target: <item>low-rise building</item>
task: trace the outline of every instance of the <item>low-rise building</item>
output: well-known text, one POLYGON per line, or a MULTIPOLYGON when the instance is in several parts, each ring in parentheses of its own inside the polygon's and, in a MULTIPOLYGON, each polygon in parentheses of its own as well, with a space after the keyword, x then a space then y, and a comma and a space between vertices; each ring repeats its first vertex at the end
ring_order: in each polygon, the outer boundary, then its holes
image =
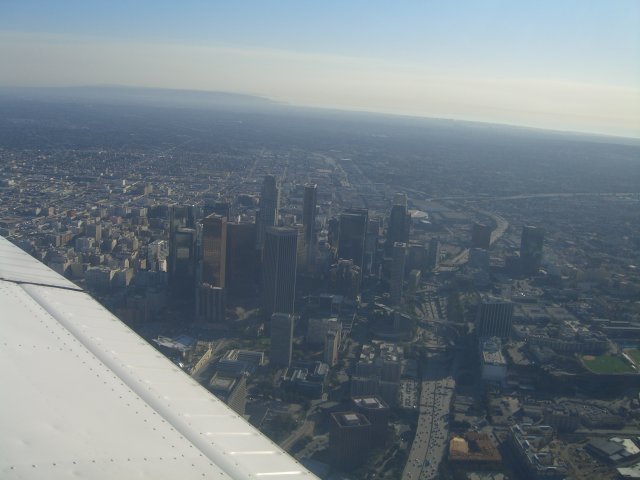
POLYGON ((535 480, 563 480, 568 471, 566 464, 554 456, 548 447, 549 443, 553 440, 554 434, 553 428, 550 426, 526 424, 517 424, 510 427, 509 441, 523 466, 528 472, 531 478, 535 480))

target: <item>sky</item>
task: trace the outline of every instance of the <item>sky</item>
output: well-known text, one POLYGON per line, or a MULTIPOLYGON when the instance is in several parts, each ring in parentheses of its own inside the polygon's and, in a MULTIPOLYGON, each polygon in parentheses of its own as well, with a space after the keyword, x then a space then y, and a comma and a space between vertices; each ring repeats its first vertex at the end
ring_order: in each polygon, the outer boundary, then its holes
POLYGON ((513 124, 552 129, 640 137, 640 1, 636 0, 438 1, 284 0, 280 1, 152 0, 3 0, 0 4, 0 86, 61 86, 118 85, 205 90, 252 94, 298 105, 513 124))

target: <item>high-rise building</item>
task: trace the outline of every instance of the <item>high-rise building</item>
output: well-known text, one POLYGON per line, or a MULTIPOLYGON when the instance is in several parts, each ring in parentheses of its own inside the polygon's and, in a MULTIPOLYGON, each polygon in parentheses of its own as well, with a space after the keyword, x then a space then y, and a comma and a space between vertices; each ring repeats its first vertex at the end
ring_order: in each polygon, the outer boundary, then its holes
POLYGON ((85 230, 85 235, 88 237, 92 237, 96 240, 95 241, 99 243, 102 238, 102 234, 101 236, 102 231, 101 224, 99 223, 93 223, 91 224, 86 225, 85 230))
POLYGON ((332 466, 337 468, 348 469, 353 468, 360 464, 370 452, 372 445, 372 426, 370 422, 363 414, 354 412, 340 412, 331 414, 331 418, 329 438, 329 448, 332 466))
POLYGON ((252 223, 227 223, 226 262, 225 280, 227 292, 232 296, 245 297, 255 294, 256 289, 257 267, 258 257, 255 249, 256 241, 256 225, 252 223))
POLYGON ((427 255, 428 257, 428 262, 429 268, 434 269, 439 266, 440 256, 440 243, 439 239, 435 238, 431 238, 429 242, 427 255))
POLYGON ((327 318, 309 318, 306 339, 308 345, 318 346, 323 345, 328 332, 331 331, 337 332, 340 342, 342 329, 342 323, 337 318, 329 317, 327 318))
POLYGON ((305 254, 305 267, 307 271, 313 268, 315 257, 314 255, 316 246, 316 234, 315 230, 316 216, 317 192, 317 185, 310 183, 305 185, 304 189, 303 210, 303 218, 305 254))
POLYGON ((298 233, 297 238, 297 261, 296 259, 297 267, 298 272, 304 272, 306 269, 306 260, 307 250, 304 237, 304 226, 301 224, 294 224, 290 227, 296 229, 298 233))
POLYGON ((379 235, 380 235, 380 227, 383 221, 379 218, 369 218, 365 240, 365 251, 364 256, 363 273, 366 275, 375 275, 377 267, 379 267, 377 255, 379 235))
POLYGON ((198 321, 209 324, 214 323, 222 323, 225 319, 225 292, 223 288, 214 286, 207 283, 201 283, 196 289, 196 317, 198 321))
POLYGON ((512 303, 506 300, 489 296, 484 296, 478 307, 476 319, 476 330, 478 338, 484 338, 497 337, 503 339, 509 339, 511 332, 513 313, 514 307, 512 303))
POLYGON ((469 251, 469 259, 468 264, 470 267, 488 271, 490 267, 490 256, 488 251, 484 249, 478 248, 471 248, 469 251))
POLYGON ((196 282, 196 230, 189 228, 177 228, 173 233, 170 243, 169 266, 169 280, 172 291, 179 297, 193 301, 193 294, 196 282))
POLYGON ((327 225, 327 239, 330 246, 338 248, 339 240, 340 222, 338 218, 333 217, 328 220, 327 225))
POLYGON ((331 266, 329 273, 330 289, 332 292, 346 297, 352 300, 356 299, 360 292, 361 278, 361 271, 359 267, 354 264, 353 260, 347 260, 339 259, 337 263, 331 266))
POLYGON ((173 236, 174 232, 179 228, 186 228, 195 229, 198 216, 198 207, 194 205, 171 205, 169 208, 169 218, 170 224, 169 239, 173 236))
POLYGON ((216 214, 226 218, 227 221, 230 221, 230 216, 231 206, 229 202, 222 201, 215 198, 206 197, 202 206, 200 207, 202 216, 205 217, 215 213, 216 214))
POLYGON ((409 244, 407 254, 407 263, 406 268, 410 270, 416 269, 419 270, 426 270, 429 266, 428 249, 422 244, 409 244))
POLYGON ((270 227, 277 225, 279 202, 279 189, 277 185, 277 181, 275 175, 267 175, 264 177, 259 206, 259 214, 257 217, 257 249, 262 249, 265 240, 266 230, 270 227))
POLYGON ((298 232, 295 228, 282 227, 269 227, 265 233, 263 257, 262 284, 262 313, 264 318, 270 318, 273 313, 294 313, 296 279, 297 241, 298 232))
POLYGON ((362 397, 352 397, 352 405, 355 411, 362 414, 368 419, 371 424, 372 440, 373 447, 384 447, 388 434, 388 426, 390 410, 387 404, 379 396, 366 396, 362 397))
POLYGON ((524 275, 532 275, 537 273, 541 266, 542 258, 544 235, 544 230, 540 228, 532 226, 524 226, 522 231, 520 251, 521 270, 524 275))
POLYGON ((406 243, 397 242, 393 245, 391 271, 390 288, 391 305, 400 305, 402 301, 402 292, 404 280, 407 244, 406 243))
POLYGON ((342 259, 351 259, 362 271, 364 260, 365 240, 368 223, 368 211, 365 209, 349 209, 340 215, 339 224, 338 253, 338 257, 342 259))
POLYGON ((294 326, 294 319, 293 315, 284 313, 275 313, 271 316, 270 329, 270 337, 271 341, 270 350, 270 362, 272 366, 279 367, 289 367, 291 363, 292 355, 293 334, 294 326))
POLYGON ((207 323, 215 323, 224 321, 225 315, 225 289, 227 222, 225 218, 215 214, 211 214, 198 222, 198 240, 197 244, 199 255, 197 274, 197 284, 195 292, 196 310, 196 320, 207 323))
POLYGON ((226 202, 219 201, 214 203, 211 213, 214 213, 223 217, 228 221, 230 220, 230 213, 231 207, 230 203, 226 202))
POLYGON ((226 218, 212 213, 201 221, 201 259, 200 282, 209 284, 215 287, 225 288, 226 257, 227 227, 227 222, 226 218))
POLYGON ((485 249, 486 250, 490 248, 491 242, 492 227, 484 224, 478 223, 474 223, 472 231, 471 246, 473 248, 485 249))
POLYGON ((391 209, 387 231, 385 249, 387 256, 391 256, 395 242, 407 243, 409 239, 411 218, 407 210, 407 197, 403 194, 396 194, 393 205, 391 209))
POLYGON ((335 330, 329 330, 326 335, 325 339, 324 352, 324 362, 326 363, 331 367, 337 365, 338 361, 338 356, 340 341, 340 337, 339 333, 335 330))

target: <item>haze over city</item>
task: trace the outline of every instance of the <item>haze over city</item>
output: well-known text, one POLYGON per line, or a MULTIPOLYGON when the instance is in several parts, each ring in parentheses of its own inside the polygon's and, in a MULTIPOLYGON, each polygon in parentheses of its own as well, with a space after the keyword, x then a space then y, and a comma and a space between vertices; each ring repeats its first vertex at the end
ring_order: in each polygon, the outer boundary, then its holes
POLYGON ((523 5, 505 1, 405 2, 325 2, 312 4, 292 1, 274 2, 125 2, 91 3, 76 1, 51 2, 31 0, 4 4, 0 18, 0 86, 69 86, 110 85, 188 89, 251 94, 297 105, 468 120, 634 137, 640 136, 640 5, 632 0, 611 2, 545 1, 523 5))
POLYGON ((623 480, 640 479, 640 2, 558 2, 344 2, 138 2, 24 1, 0 6, 0 352, 0 478, 42 480, 137 478, 161 479, 386 480, 623 480))

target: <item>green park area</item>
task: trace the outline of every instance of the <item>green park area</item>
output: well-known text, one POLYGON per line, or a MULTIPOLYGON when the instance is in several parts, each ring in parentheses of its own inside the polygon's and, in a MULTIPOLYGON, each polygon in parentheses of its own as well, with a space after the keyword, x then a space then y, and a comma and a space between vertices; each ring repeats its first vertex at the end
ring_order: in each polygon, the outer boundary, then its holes
POLYGON ((625 353, 630 357, 631 357, 636 364, 636 365, 640 366, 640 349, 627 349, 623 352, 625 353))
POLYGON ((582 361, 586 368, 595 373, 600 374, 614 374, 635 373, 635 371, 631 365, 621 356, 615 356, 606 354, 597 356, 586 355, 582 357, 582 361))

